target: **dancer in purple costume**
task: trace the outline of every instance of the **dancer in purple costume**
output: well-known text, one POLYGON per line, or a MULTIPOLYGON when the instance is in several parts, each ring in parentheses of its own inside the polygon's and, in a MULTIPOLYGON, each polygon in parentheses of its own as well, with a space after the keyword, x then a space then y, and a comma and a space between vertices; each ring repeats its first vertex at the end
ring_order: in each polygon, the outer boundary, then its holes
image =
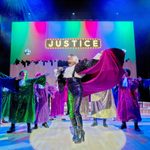
POLYGON ((127 128, 126 123, 127 122, 130 120, 133 120, 134 122, 134 127, 136 131, 140 131, 140 129, 138 125, 138 122, 141 121, 140 108, 139 109, 138 98, 138 94, 137 89, 139 84, 141 80, 141 78, 136 79, 130 78, 130 75, 131 73, 129 69, 125 69, 125 74, 124 74, 119 86, 118 104, 117 109, 117 115, 119 120, 122 121, 121 129, 125 129, 127 128))
MULTIPOLYGON (((37 129, 38 128, 38 124, 42 123, 40 124, 46 128, 50 128, 49 127, 47 123, 48 119, 49 121, 49 113, 48 104, 48 100, 45 86, 44 86, 40 84, 36 84, 34 85, 35 89, 34 87, 35 91, 35 95, 36 107, 36 116, 35 125, 33 129, 37 129)), ((41 73, 38 73, 34 76, 36 77, 40 77, 41 75, 41 73)))

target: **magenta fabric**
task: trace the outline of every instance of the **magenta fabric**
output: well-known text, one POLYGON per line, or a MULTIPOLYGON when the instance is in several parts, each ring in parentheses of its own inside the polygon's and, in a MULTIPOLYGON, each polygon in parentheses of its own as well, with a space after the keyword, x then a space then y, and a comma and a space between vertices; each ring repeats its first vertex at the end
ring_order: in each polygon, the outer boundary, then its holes
POLYGON ((65 90, 61 92, 57 91, 55 94, 54 98, 51 99, 51 111, 50 116, 54 117, 59 116, 63 116, 64 114, 64 105, 67 100, 67 95, 66 90, 65 90))
POLYGON ((48 121, 49 119, 49 112, 48 105, 48 101, 46 93, 46 90, 45 89, 41 89, 37 88, 36 90, 40 96, 39 100, 40 101, 36 102, 36 119, 35 123, 44 123, 48 121))
POLYGON ((56 113, 58 112, 57 109, 57 105, 58 95, 58 91, 57 91, 54 96, 55 97, 51 97, 51 104, 50 115, 51 117, 55 117, 59 114, 56 113))
MULTIPOLYGON (((140 108, 139 109, 138 98, 137 88, 138 86, 138 81, 131 79, 133 78, 128 78, 128 87, 122 87, 122 82, 120 83, 119 90, 118 100, 117 113, 117 118, 121 121, 122 121, 126 122, 130 120, 141 121, 140 108)), ((122 80, 123 82, 123 79, 122 80)))
POLYGON ((108 50, 104 50, 100 59, 94 66, 87 69, 79 73, 85 75, 83 74, 89 75, 91 76, 90 80, 86 81, 87 82, 82 82, 83 90, 83 96, 86 96, 91 94, 109 89, 110 89, 119 83, 124 72, 123 68, 122 68, 124 60, 124 55, 125 55, 124 51, 123 51, 119 49, 106 49, 108 50))

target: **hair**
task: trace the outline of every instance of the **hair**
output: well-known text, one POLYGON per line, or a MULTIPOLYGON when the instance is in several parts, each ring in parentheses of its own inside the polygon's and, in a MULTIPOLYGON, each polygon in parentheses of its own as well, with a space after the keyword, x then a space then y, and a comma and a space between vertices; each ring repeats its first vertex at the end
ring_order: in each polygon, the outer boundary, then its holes
POLYGON ((20 73, 25 73, 26 75, 25 80, 28 79, 28 71, 26 70, 22 70, 19 72, 19 76, 22 74, 20 73))
POLYGON ((79 59, 76 55, 70 54, 69 57, 70 55, 73 59, 75 63, 79 63, 79 59))
POLYGON ((128 76, 132 75, 131 74, 131 70, 127 68, 125 68, 124 71, 128 73, 128 76))

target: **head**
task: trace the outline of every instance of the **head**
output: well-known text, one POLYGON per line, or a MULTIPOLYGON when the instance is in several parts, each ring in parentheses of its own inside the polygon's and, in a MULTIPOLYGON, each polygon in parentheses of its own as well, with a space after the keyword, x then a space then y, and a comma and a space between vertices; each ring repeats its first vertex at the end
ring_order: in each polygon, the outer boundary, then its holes
POLYGON ((68 57, 68 62, 69 66, 72 66, 78 63, 79 61, 78 57, 72 54, 71 53, 68 57))
POLYGON ((22 70, 19 74, 20 79, 24 79, 24 80, 28 79, 28 74, 27 70, 22 70))
POLYGON ((125 75, 125 77, 129 77, 131 75, 131 71, 127 68, 123 70, 125 71, 124 77, 125 75))

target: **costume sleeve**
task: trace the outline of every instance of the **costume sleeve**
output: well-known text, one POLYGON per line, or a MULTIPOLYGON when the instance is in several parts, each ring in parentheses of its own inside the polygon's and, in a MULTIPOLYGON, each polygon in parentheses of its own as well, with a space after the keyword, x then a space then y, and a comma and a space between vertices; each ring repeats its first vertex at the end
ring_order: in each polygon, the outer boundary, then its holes
POLYGON ((12 78, 8 76, 0 72, 0 77, 3 78, 12 78))
POLYGON ((58 87, 60 92, 63 91, 66 83, 66 79, 64 77, 62 73, 58 76, 57 82, 58 80, 58 87))
POLYGON ((4 87, 8 88, 10 90, 14 91, 15 89, 15 80, 16 82, 15 78, 2 78, 0 77, 1 86, 4 87))
POLYGON ((35 84, 40 84, 44 86, 45 86, 46 82, 46 77, 47 76, 43 75, 42 76, 28 80, 32 83, 35 84))
POLYGON ((87 69, 95 65, 98 61, 98 60, 93 59, 89 60, 86 59, 82 60, 75 66, 75 70, 78 74, 79 73, 85 70, 86 69, 87 69))
POLYGON ((133 90, 137 89, 140 83, 138 80, 139 79, 133 79, 131 85, 131 89, 133 90))

